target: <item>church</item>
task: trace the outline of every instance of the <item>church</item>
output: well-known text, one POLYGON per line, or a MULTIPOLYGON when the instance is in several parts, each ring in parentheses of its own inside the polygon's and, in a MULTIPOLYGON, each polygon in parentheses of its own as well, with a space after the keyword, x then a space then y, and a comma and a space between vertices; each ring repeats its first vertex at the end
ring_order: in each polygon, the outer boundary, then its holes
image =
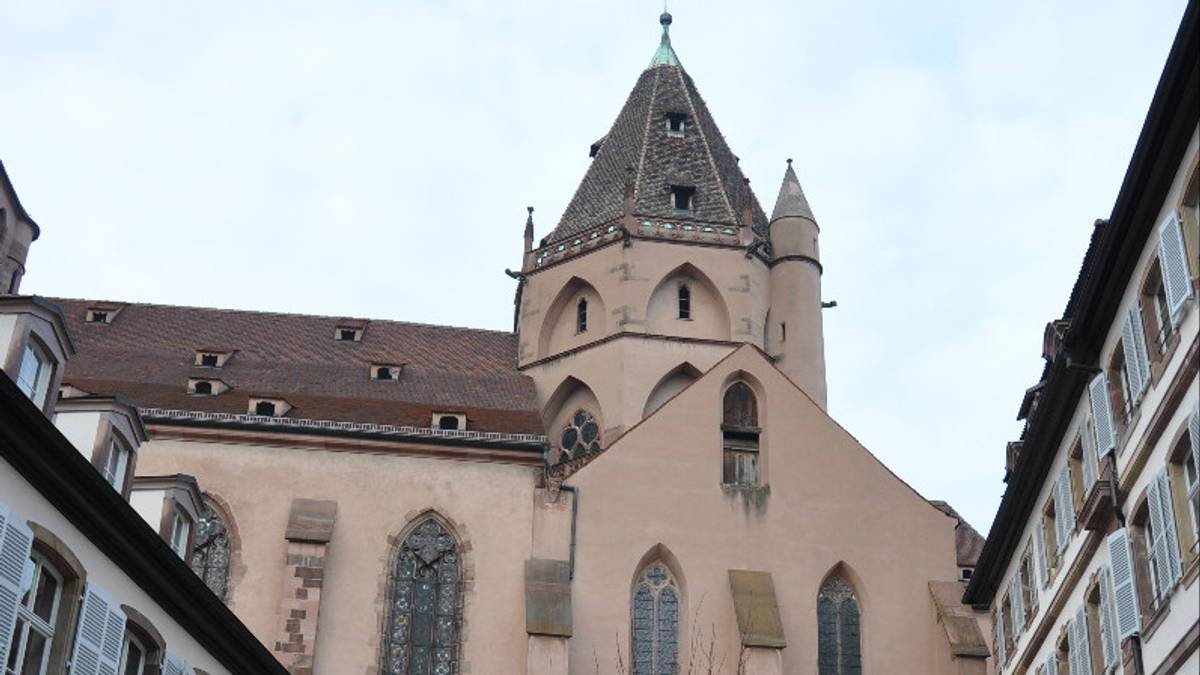
POLYGON ((211 591, 295 675, 736 674, 985 673, 991 620, 960 602, 984 540, 948 506, 920 495, 826 413, 820 226, 789 158, 771 211, 764 210, 670 40, 671 15, 663 13, 659 46, 604 136, 590 145, 591 163, 554 230, 536 240, 531 208, 524 232, 511 332, 334 316, 314 316, 18 295, 28 250, 37 236, 6 177, 0 186, 0 276, 18 319, 5 370, 25 393, 56 399, 59 416, 99 400, 125 402, 122 428, 144 429, 138 442, 93 444, 59 428, 153 526, 158 528, 211 591))

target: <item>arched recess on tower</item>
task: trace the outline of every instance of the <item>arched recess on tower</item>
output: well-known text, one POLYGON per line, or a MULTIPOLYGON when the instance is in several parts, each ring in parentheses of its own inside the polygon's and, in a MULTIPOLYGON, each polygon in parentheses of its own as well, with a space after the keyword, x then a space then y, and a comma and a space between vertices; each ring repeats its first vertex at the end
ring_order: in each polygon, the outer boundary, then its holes
POLYGON ((592 284, 577 276, 573 276, 563 286, 550 304, 539 333, 537 358, 543 358, 604 337, 607 333, 607 311, 603 298, 592 284), (584 326, 579 325, 581 313, 585 319, 584 326), (581 301, 584 308, 581 312, 581 301))
POLYGON ((651 390, 644 406, 642 417, 647 417, 669 400, 692 383, 699 379, 702 373, 690 363, 685 361, 664 374, 651 390))
POLYGON ((578 432, 585 426, 587 418, 595 423, 599 431, 599 436, 595 440, 599 447, 606 446, 608 440, 605 436, 604 416, 597 397, 591 387, 585 382, 573 376, 568 376, 559 384, 542 409, 542 416, 551 449, 549 458, 552 465, 558 463, 561 453, 564 433, 573 428, 578 432), (586 420, 582 423, 576 423, 576 418, 582 412, 586 420))
POLYGON ((719 289, 707 275, 690 263, 684 263, 666 274, 656 286, 649 299, 646 310, 646 332, 652 334, 722 340, 729 340, 731 333, 730 316, 728 307, 719 289), (686 317, 682 311, 681 289, 687 289, 686 317))

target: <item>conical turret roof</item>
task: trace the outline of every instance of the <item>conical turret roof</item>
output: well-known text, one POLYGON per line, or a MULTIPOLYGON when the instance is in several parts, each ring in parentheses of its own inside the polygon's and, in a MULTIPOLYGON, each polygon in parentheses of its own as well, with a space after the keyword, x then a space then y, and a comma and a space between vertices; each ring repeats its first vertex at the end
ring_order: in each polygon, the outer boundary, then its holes
POLYGON ((771 217, 771 221, 786 217, 803 217, 816 223, 815 218, 804 194, 796 174, 792 166, 792 160, 788 158, 786 172, 771 217))
POLYGON ((645 218, 681 218, 673 209, 671 186, 694 187, 692 212, 687 219, 719 225, 750 225, 761 234, 765 234, 767 219, 738 165, 737 157, 732 153, 690 76, 683 69, 669 41, 670 15, 663 14, 663 39, 648 68, 642 73, 607 135, 591 146, 594 159, 554 231, 545 240, 551 243, 622 218, 627 189, 633 188, 633 214, 645 218), (683 133, 669 131, 669 117, 683 115, 683 133), (742 223, 747 199, 750 203, 750 223, 742 223))

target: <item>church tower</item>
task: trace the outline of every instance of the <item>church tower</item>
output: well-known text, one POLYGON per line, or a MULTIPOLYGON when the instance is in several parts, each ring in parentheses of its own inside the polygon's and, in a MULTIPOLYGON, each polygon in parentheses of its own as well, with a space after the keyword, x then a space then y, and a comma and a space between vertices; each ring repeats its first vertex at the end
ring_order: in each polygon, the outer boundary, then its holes
POLYGON ((19 291, 21 281, 25 273, 25 263, 31 243, 38 238, 40 231, 38 226, 24 209, 9 178, 2 161, 0 163, 0 295, 16 295, 19 291))
POLYGON ((771 312, 766 338, 767 352, 776 359, 776 365, 822 407, 826 409, 826 384, 822 319, 821 283, 822 267, 820 262, 818 241, 819 229, 792 165, 792 160, 788 158, 786 171, 770 221, 769 234, 771 252, 770 299, 771 312))
POLYGON ((517 312, 520 369, 536 382, 544 425, 552 442, 552 462, 571 461, 606 446, 742 344, 750 343, 795 367, 787 372, 824 405, 824 364, 802 364, 807 358, 820 358, 820 325, 819 276, 815 286, 800 255, 816 261, 814 245, 798 242, 816 231, 798 188, 785 185, 772 227, 695 85, 670 43, 671 15, 663 13, 661 42, 608 132, 590 145, 591 164, 556 227, 534 246, 528 220, 517 312), (785 323, 792 333, 771 353, 768 328, 785 323), (772 253, 776 229, 781 252, 772 253), (777 278, 784 287, 777 295, 772 288, 777 278))

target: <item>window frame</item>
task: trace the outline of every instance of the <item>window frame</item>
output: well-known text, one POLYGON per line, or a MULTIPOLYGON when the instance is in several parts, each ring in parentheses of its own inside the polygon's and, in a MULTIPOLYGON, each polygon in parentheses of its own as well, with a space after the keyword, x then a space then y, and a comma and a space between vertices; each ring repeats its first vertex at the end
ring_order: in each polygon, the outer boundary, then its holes
POLYGON ((146 670, 147 663, 150 652, 132 632, 127 625, 122 644, 121 657, 118 666, 118 675, 147 675, 146 670), (137 670, 132 673, 128 671, 130 651, 131 646, 137 648, 140 653, 139 662, 137 670))
MULTIPOLYGON (((15 674, 24 675, 30 633, 35 630, 44 640, 41 663, 32 675, 46 675, 49 671, 55 645, 55 636, 59 631, 60 615, 63 610, 64 592, 68 584, 64 574, 56 568, 53 561, 35 547, 29 554, 22 583, 24 589, 22 598, 18 603, 13 635, 7 638, 15 648, 10 653, 10 659, 15 665, 15 674), (41 585, 43 572, 48 574, 56 584, 48 618, 37 615, 36 606, 41 585)), ((7 672, 8 664, 0 664, 7 672)))
POLYGON ((49 395, 50 386, 57 363, 49 349, 30 333, 21 349, 21 356, 18 361, 15 381, 19 389, 41 410, 46 410, 49 402, 49 395), (36 365, 31 382, 25 372, 26 364, 32 358, 36 365))
POLYGON ((751 488, 765 485, 762 449, 762 430, 759 413, 759 395, 746 379, 738 378, 728 383, 722 390, 721 401, 721 428, 722 440, 721 486, 731 488, 751 488), (730 396, 744 396, 743 401, 731 400, 730 396))
POLYGON ((176 504, 172 503, 173 509, 171 515, 171 520, 167 543, 170 549, 186 562, 190 560, 190 545, 191 537, 194 526, 188 514, 176 504), (179 536, 182 530, 182 540, 179 536))

